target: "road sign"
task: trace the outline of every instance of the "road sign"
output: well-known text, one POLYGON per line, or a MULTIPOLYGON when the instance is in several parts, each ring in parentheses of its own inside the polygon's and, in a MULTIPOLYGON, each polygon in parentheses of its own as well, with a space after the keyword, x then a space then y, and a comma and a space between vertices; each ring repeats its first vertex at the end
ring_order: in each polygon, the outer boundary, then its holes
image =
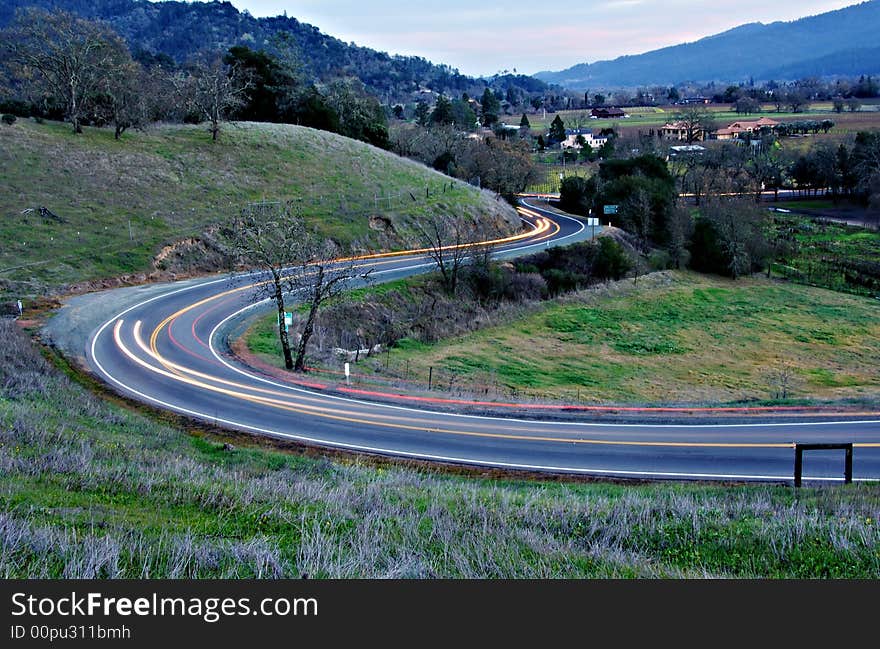
POLYGON ((606 215, 613 214, 617 214, 618 212, 618 205, 604 205, 603 208, 603 213, 606 215))
POLYGON ((590 226, 597 226, 599 225, 599 221, 597 217, 588 217, 587 220, 587 225, 590 226))

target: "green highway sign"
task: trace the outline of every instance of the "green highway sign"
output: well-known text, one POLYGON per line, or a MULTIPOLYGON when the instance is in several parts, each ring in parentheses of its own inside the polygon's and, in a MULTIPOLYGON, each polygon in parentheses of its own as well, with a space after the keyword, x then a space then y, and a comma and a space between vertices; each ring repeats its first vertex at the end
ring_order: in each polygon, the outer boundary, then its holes
POLYGON ((618 212, 618 205, 604 205, 603 207, 603 211, 605 215, 613 214, 617 214, 618 212))

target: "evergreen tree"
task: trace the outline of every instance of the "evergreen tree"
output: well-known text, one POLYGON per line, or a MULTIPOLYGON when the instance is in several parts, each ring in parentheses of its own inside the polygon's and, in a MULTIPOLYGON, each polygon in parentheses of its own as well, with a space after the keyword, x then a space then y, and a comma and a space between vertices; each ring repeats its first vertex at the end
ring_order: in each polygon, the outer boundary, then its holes
POLYGON ((419 100, 416 106, 415 113, 417 123, 421 126, 425 126, 429 125, 430 111, 427 104, 424 100, 419 100))
POLYGON ((549 138, 551 142, 559 143, 566 139, 565 127, 564 122, 558 114, 551 123, 549 133, 549 138))
POLYGON ((520 123, 520 128, 523 129, 529 129, 531 125, 525 113, 523 113, 522 116, 520 123))
POLYGON ((431 121, 436 124, 452 124, 454 120, 452 105, 449 99, 442 95, 440 95, 437 100, 434 110, 431 115, 431 121))
POLYGON ((498 117, 500 110, 500 102, 491 89, 487 87, 484 91, 481 99, 483 123, 484 126, 490 126, 498 121, 498 117))

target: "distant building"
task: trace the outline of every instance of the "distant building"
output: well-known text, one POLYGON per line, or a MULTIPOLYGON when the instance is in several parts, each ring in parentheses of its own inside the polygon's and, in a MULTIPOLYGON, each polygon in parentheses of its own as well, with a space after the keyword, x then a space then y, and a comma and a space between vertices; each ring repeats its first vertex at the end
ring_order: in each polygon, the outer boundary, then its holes
POLYGON ((691 155, 702 155, 706 150, 706 148, 700 145, 693 145, 671 146, 669 150, 669 157, 675 157, 686 154, 691 155))
POLYGON ((559 144, 562 149, 572 148, 580 150, 581 146, 577 141, 579 135, 584 138, 585 143, 594 149, 602 147, 608 140, 608 136, 598 135, 594 134, 592 130, 587 128, 577 128, 573 129, 565 129, 566 139, 559 144))
MULTIPOLYGON (((687 122, 677 121, 670 123, 666 123, 660 130, 661 137, 666 140, 687 141, 689 137, 687 122)), ((699 126, 695 126, 690 129, 693 140, 700 141, 704 139, 704 132, 699 126)))
POLYGON ((621 118, 627 117, 627 114, 622 110, 615 107, 609 108, 594 108, 591 112, 591 116, 598 119, 621 118))
POLYGON ((697 104, 707 104, 711 103, 711 99, 707 97, 699 96, 694 97, 689 97, 680 99, 677 103, 682 105, 697 104))
POLYGON ((763 117, 757 120, 747 121, 737 121, 724 128, 719 129, 713 133, 714 139, 721 140, 732 140, 741 138, 742 135, 758 133, 763 129, 773 130, 779 126, 779 122, 769 118, 763 117))

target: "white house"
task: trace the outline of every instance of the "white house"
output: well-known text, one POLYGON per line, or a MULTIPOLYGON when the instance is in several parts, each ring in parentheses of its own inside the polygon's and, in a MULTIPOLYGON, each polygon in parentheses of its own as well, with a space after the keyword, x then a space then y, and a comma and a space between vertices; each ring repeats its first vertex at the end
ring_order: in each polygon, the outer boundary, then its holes
POLYGON ((608 137, 600 135, 594 134, 592 130, 587 128, 578 128, 574 129, 566 129, 566 139, 559 144, 562 149, 574 148, 572 149, 580 149, 581 145, 578 142, 578 135, 582 137, 586 145, 589 145, 593 150, 601 147, 608 141, 608 137))

